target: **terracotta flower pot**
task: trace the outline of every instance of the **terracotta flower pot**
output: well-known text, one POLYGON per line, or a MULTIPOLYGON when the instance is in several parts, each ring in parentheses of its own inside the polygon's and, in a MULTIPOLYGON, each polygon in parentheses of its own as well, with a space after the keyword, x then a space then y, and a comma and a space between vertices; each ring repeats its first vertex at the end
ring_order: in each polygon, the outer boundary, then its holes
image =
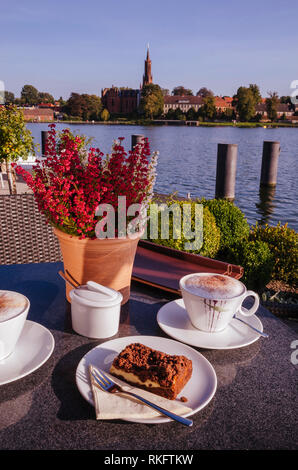
MULTIPOLYGON (((53 230, 59 241, 64 263, 64 270, 69 272, 80 284, 85 284, 88 280, 92 280, 101 284, 119 291, 123 296, 122 305, 129 300, 132 270, 138 242, 141 235, 133 239, 128 237, 124 239, 81 239, 76 236, 71 236, 55 228, 53 230)), ((73 288, 66 282, 66 298, 70 302, 69 292, 73 288)))

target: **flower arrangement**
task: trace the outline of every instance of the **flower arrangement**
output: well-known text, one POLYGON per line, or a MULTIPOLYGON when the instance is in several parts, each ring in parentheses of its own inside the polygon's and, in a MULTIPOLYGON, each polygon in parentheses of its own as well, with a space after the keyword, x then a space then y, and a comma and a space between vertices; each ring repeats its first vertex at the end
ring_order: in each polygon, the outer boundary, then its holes
POLYGON ((38 160, 32 174, 19 166, 15 166, 15 171, 23 177, 28 186, 32 189, 40 211, 45 215, 47 222, 62 231, 83 238, 95 238, 96 225, 100 217, 96 215, 96 210, 99 204, 109 204, 117 214, 119 196, 125 196, 126 210, 133 204, 139 203, 146 208, 152 196, 155 181, 158 152, 154 152, 150 159, 150 150, 148 140, 144 138, 144 143, 136 145, 133 151, 126 153, 122 144, 123 137, 114 142, 111 153, 105 156, 99 149, 91 147, 87 149, 85 136, 73 135, 67 128, 58 134, 55 129, 55 124, 49 124, 50 129, 44 159, 38 160))

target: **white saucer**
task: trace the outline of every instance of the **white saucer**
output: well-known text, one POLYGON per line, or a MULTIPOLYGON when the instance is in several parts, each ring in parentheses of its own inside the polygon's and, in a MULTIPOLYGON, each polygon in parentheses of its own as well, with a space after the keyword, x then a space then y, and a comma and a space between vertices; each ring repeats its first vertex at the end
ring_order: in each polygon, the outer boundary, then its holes
MULTIPOLYGON (((164 305, 158 312, 157 317, 157 321, 161 329, 167 334, 173 338, 193 346, 209 349, 231 349, 244 347, 254 342, 259 339, 260 335, 248 326, 235 319, 234 318, 225 330, 217 333, 210 333, 201 331, 195 328, 190 321, 182 299, 178 299, 164 305)), ((241 313, 237 312, 237 316, 261 331, 263 331, 263 326, 260 320, 254 315, 247 317, 243 316, 241 313)))
POLYGON ((53 351, 55 342, 51 332, 43 326, 35 322, 28 320, 26 320, 23 330, 13 353, 8 357, 0 361, 0 385, 12 382, 21 378, 31 373, 43 365, 51 355, 53 351))
MULTIPOLYGON (((82 395, 90 404, 94 406, 93 394, 90 386, 89 373, 89 363, 103 370, 108 372, 112 363, 114 358, 128 345, 132 343, 141 343, 147 346, 172 355, 183 355, 192 360, 193 370, 191 378, 181 392, 179 396, 184 396, 188 399, 186 405, 191 411, 183 416, 190 416, 197 412, 207 405, 214 395, 217 387, 217 379, 215 371, 209 361, 201 354, 185 344, 167 338, 151 336, 132 336, 128 337, 122 337, 110 340, 95 347, 84 356, 79 363, 76 372, 76 383, 79 390, 82 395)), ((153 424, 158 423, 171 422, 172 420, 164 416, 144 419, 130 419, 129 421, 140 423, 148 423, 153 424)))

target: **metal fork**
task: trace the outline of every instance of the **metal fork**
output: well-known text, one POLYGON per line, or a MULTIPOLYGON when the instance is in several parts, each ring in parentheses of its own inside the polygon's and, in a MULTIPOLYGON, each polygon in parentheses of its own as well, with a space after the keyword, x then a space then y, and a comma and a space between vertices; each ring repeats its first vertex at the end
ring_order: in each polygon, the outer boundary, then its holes
POLYGON ((151 407, 163 414, 183 424, 188 426, 192 426, 193 422, 192 420, 182 417, 171 412, 157 405, 134 393, 124 390, 117 384, 110 379, 101 371, 100 372, 94 368, 92 368, 91 371, 93 377, 100 388, 110 393, 115 393, 120 392, 134 397, 146 404, 146 405, 151 407))

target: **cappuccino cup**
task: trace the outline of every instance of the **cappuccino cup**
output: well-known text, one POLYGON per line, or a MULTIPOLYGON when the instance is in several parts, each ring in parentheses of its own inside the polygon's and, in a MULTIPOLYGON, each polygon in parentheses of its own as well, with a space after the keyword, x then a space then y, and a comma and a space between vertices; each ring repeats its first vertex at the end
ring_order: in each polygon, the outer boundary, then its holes
POLYGON ((187 313, 190 320, 193 326, 198 329, 206 332, 213 333, 223 331, 231 321, 234 315, 238 312, 245 316, 251 316, 256 312, 259 306, 259 298, 258 294, 251 290, 247 290, 245 285, 240 281, 226 275, 214 273, 192 273, 181 278, 179 282, 180 288, 187 313), (242 306, 244 301, 248 297, 254 297, 254 303, 250 309, 246 309, 242 306))
POLYGON ((28 298, 21 294, 16 292, 4 290, 0 290, 0 360, 7 358, 15 349, 17 343, 22 331, 29 311, 30 305, 28 298))

